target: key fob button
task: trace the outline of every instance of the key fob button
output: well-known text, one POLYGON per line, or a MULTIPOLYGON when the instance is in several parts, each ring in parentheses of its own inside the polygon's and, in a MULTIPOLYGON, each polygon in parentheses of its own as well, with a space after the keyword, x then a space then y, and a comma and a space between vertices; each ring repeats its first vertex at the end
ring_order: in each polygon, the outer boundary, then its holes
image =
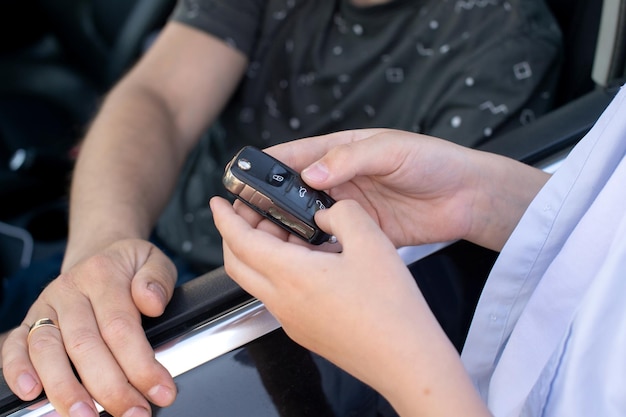
POLYGON ((275 164, 270 170, 268 174, 267 182, 271 185, 276 187, 280 187, 288 184, 291 179, 291 173, 290 173, 278 164, 275 164))
POLYGON ((315 211, 322 210, 329 208, 332 204, 332 202, 320 195, 318 195, 314 202, 314 207, 315 211))

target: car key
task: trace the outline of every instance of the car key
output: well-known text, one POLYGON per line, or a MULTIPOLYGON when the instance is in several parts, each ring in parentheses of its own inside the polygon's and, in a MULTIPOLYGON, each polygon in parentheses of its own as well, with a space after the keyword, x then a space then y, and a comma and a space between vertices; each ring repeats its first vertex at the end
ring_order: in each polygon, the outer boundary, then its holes
POLYGON ((297 172, 261 150, 251 146, 247 146, 240 150, 227 165, 223 177, 223 184, 230 193, 262 215, 290 232, 312 244, 318 245, 327 242, 336 243, 336 238, 319 229, 314 220, 315 211, 328 208, 335 202, 327 193, 313 189, 305 184, 297 172))

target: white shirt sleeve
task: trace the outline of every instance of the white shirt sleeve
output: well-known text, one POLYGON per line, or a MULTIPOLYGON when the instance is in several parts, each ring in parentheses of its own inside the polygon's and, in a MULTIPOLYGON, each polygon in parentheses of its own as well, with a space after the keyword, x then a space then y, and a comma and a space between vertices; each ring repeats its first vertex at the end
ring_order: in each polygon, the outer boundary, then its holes
MULTIPOLYGON (((591 131, 574 150, 533 201, 504 248, 489 277, 478 305, 462 355, 463 360, 478 389, 495 416, 516 416, 534 410, 547 410, 547 404, 567 403, 572 395, 584 396, 582 392, 563 391, 564 398, 555 397, 548 387, 557 386, 566 351, 564 346, 574 343, 572 328, 579 320, 577 315, 583 303, 605 303, 602 299, 586 301, 587 294, 601 279, 600 271, 612 275, 606 265, 609 253, 614 257, 615 243, 626 239, 619 226, 626 216, 626 199, 623 192, 626 187, 626 163, 623 159, 626 151, 626 90, 622 90, 607 109, 591 131)), ((598 351, 589 354, 592 361, 603 354, 598 351)), ((623 305, 622 300, 610 299, 607 303, 623 305)), ((588 400, 602 403, 602 397, 588 400)), ((582 415, 565 413, 553 415, 582 415)), ((577 365, 573 357, 572 367, 577 365)))

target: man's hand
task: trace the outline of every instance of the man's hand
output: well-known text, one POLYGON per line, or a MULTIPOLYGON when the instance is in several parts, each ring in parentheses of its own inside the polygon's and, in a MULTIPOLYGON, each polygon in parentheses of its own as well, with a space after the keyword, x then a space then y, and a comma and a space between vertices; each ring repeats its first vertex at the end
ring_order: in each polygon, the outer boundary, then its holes
POLYGON ((22 325, 10 333, 2 349, 4 376, 10 388, 23 400, 33 400, 44 389, 48 398, 60 414, 74 416, 97 416, 93 398, 114 416, 150 416, 149 400, 158 406, 167 406, 175 400, 176 388, 166 369, 155 360, 155 356, 141 326, 141 314, 148 316, 159 316, 171 298, 176 280, 176 270, 170 260, 155 246, 143 240, 126 240, 114 243, 99 253, 79 263, 62 274, 47 287, 29 310, 22 325), (51 325, 41 326, 29 333, 30 325, 45 317, 58 326, 51 325))

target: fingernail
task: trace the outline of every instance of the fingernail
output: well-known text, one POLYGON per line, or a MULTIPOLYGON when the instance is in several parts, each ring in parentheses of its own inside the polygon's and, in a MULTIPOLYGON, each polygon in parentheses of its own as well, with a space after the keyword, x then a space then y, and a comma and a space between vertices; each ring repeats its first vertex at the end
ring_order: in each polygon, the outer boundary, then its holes
POLYGON ((18 376, 17 381, 18 388, 23 396, 28 394, 37 386, 37 382, 29 373, 24 373, 18 376))
POLYGON ((87 404, 83 402, 79 402, 74 404, 70 407, 69 412, 70 417, 96 417, 97 415, 95 411, 87 404))
POLYGON ((167 303, 167 299, 165 291, 162 286, 154 282, 149 282, 147 285, 147 289, 153 293, 157 295, 163 304, 167 303))
POLYGON ((321 182, 325 181, 328 177, 329 172, 328 167, 324 164, 320 162, 317 162, 302 171, 302 176, 306 179, 310 180, 314 182, 321 182))
POLYGON ((133 407, 125 412, 122 417, 150 417, 150 413, 146 409, 139 407, 133 407))
POLYGON ((152 402, 157 405, 162 406, 166 406, 170 404, 174 401, 175 397, 175 393, 169 388, 165 386, 161 385, 157 385, 152 388, 148 391, 148 395, 152 402))

